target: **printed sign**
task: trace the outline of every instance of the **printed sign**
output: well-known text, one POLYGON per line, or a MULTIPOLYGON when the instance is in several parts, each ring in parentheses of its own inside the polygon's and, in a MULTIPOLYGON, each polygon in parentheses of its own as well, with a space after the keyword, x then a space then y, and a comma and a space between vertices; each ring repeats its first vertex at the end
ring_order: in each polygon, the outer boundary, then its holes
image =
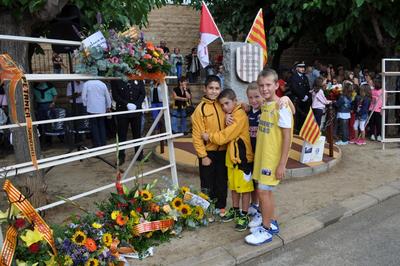
POLYGON ((189 203, 192 205, 196 206, 200 206, 205 210, 207 210, 210 204, 211 203, 197 195, 190 192, 186 192, 184 195, 184 201, 189 203))
POLYGON ((99 31, 98 31, 88 37, 82 41, 84 47, 87 48, 96 46, 100 46, 104 48, 107 48, 107 45, 106 40, 103 34, 99 31))
POLYGON ((236 53, 236 72, 238 76, 242 81, 250 83, 251 82, 256 81, 257 77, 259 73, 263 68, 263 53, 262 49, 258 45, 250 44, 245 44, 245 45, 237 48, 236 53))
POLYGON ((304 141, 300 158, 300 162, 303 163, 318 162, 322 161, 324 152, 325 138, 325 136, 321 136, 318 141, 317 140, 315 144, 312 144, 306 141, 304 141))

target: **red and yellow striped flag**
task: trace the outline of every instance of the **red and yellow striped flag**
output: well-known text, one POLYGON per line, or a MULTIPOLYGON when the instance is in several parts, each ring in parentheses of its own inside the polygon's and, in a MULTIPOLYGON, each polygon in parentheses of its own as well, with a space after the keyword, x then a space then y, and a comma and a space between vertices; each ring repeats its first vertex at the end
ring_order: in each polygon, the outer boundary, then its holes
POLYGON ((256 43, 260 45, 262 47, 264 55, 264 64, 268 63, 267 62, 268 56, 267 51, 266 38, 264 26, 263 14, 262 9, 260 9, 256 17, 248 35, 245 41, 245 42, 252 43, 256 43))
POLYGON ((313 144, 320 139, 321 133, 320 129, 316 121, 313 113, 311 107, 309 111, 309 112, 300 131, 300 137, 301 137, 308 142, 312 144, 313 144))

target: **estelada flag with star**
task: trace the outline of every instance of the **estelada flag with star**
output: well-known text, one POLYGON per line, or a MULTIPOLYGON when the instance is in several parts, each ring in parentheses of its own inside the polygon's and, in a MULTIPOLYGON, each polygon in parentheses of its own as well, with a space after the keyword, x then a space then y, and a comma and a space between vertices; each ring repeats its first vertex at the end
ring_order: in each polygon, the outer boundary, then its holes
POLYGON ((304 122, 299 134, 303 139, 312 144, 315 144, 319 139, 321 135, 321 132, 319 127, 316 121, 313 113, 311 107, 309 111, 309 112, 304 122))
POLYGON ((245 42, 250 43, 256 43, 260 45, 263 50, 264 58, 264 66, 267 62, 268 58, 266 40, 266 36, 264 26, 263 14, 262 9, 260 9, 248 34, 246 38, 245 42))

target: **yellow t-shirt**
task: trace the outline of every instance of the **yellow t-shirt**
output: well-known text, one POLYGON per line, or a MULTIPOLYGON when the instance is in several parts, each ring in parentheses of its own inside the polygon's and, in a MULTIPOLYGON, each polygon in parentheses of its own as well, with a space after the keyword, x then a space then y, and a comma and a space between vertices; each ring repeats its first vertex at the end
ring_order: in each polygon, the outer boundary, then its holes
POLYGON ((279 184, 279 180, 276 179, 275 174, 276 169, 280 161, 282 150, 282 141, 283 141, 281 128, 291 128, 291 141, 293 134, 293 117, 289 107, 280 109, 276 102, 267 102, 262 107, 262 112, 260 118, 257 134, 257 139, 254 159, 253 178, 263 185, 274 186, 279 184))

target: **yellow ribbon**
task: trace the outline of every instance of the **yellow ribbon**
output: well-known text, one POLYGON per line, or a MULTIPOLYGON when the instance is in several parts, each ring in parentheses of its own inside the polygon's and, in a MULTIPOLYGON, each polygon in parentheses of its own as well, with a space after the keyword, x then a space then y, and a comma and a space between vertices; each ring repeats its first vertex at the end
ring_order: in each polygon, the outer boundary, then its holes
POLYGON ((31 114, 30 112, 31 108, 30 103, 29 84, 26 79, 22 70, 16 64, 8 54, 0 54, 0 80, 10 80, 9 93, 9 103, 11 111, 11 116, 14 123, 20 124, 20 121, 18 121, 17 114, 15 97, 15 93, 17 86, 18 82, 21 80, 23 92, 23 97, 24 113, 26 124, 27 122, 26 128, 28 145, 31 158, 33 164, 37 171, 38 168, 37 159, 35 148, 35 144, 33 131, 31 114))

